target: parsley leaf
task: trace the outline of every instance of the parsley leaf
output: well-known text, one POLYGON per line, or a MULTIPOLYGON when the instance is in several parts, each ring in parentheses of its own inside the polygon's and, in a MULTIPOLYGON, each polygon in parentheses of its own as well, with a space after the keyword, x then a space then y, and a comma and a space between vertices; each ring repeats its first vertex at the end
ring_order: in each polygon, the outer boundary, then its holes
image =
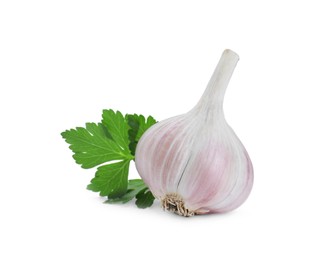
POLYGON ((114 112, 114 111, 110 109, 108 110, 103 110, 102 118, 102 123, 107 129, 112 138, 123 150, 126 154, 129 154, 130 152, 128 147, 129 143, 128 133, 129 127, 127 123, 127 118, 126 118, 118 111, 114 112))
POLYGON ((128 132, 130 142, 129 144, 129 148, 131 152, 132 155, 135 155, 135 152, 137 144, 139 140, 146 130, 157 122, 152 116, 149 116, 146 120, 143 115, 132 114, 134 115, 127 115, 128 124, 130 128, 128 132))
POLYGON ((95 192, 99 192, 100 196, 108 196, 107 203, 125 203, 136 197, 136 205, 140 208, 145 208, 151 206, 155 198, 142 180, 138 179, 128 180, 128 176, 130 161, 134 159, 135 149, 140 138, 147 129, 157 121, 150 116, 145 120, 144 116, 135 114, 123 116, 119 111, 114 112, 112 109, 103 110, 102 117, 102 122, 97 124, 93 123, 87 123, 85 127, 77 127, 74 129, 67 130, 61 134, 65 141, 70 144, 69 148, 74 152, 73 157, 77 163, 86 169, 98 166, 95 176, 86 188, 95 192), (116 160, 118 162, 111 162, 116 160))
POLYGON ((128 181, 128 189, 126 193, 122 196, 117 198, 108 198, 108 199, 105 203, 113 204, 118 203, 126 203, 134 198, 135 198, 136 195, 143 190, 149 189, 141 179, 133 179, 128 181))
POLYGON ((126 160, 116 163, 109 164, 98 167, 98 169, 95 175, 95 178, 92 179, 91 182, 86 188, 95 192, 100 192, 100 196, 108 196, 109 198, 113 198, 121 196, 126 193, 127 189, 128 174, 129 168, 130 160, 126 160))
POLYGON ((104 110, 103 115, 103 123, 87 123, 85 128, 79 127, 75 129, 68 130, 62 133, 63 138, 70 144, 69 148, 74 152, 73 158, 84 168, 91 168, 95 166, 102 165, 103 166, 98 167, 95 177, 91 181, 87 188, 92 191, 99 192, 101 196, 118 197, 126 193, 127 189, 129 165, 130 161, 134 158, 130 153, 128 146, 129 142, 128 135, 128 131, 129 127, 125 118, 118 110, 116 113, 111 110, 104 110), (110 163, 110 162, 115 160, 119 161, 115 163, 110 163), (104 163, 109 163, 104 165, 104 163))
POLYGON ((153 203, 155 199, 155 198, 149 189, 145 189, 147 190, 143 190, 136 195, 136 199, 137 199, 135 204, 136 204, 138 208, 145 208, 150 207, 153 203))
POLYGON ((142 208, 146 208, 152 206, 153 202, 154 202, 155 198, 150 191, 144 182, 140 179, 132 179, 134 180, 129 180, 128 185, 128 189, 126 193, 122 196, 117 198, 111 198, 109 197, 107 201, 104 202, 107 203, 112 204, 121 203, 126 203, 136 197, 136 203, 137 207, 142 208))
POLYGON ((132 158, 129 153, 123 150, 122 147, 109 138, 108 137, 108 133, 106 127, 100 123, 99 124, 91 123, 87 123, 86 128, 80 127, 66 131, 61 134, 68 144, 72 144, 68 147, 74 152, 73 158, 75 159, 76 163, 80 164, 83 168, 88 169, 106 162, 114 160, 122 160, 132 158))

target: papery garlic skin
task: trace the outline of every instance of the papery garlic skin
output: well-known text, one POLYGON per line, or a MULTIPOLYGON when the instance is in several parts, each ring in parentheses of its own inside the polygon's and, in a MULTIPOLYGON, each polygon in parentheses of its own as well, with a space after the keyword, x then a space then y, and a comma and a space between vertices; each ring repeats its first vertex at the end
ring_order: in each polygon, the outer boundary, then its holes
POLYGON ((192 110, 185 114, 164 120, 154 125, 146 131, 139 141, 136 149, 135 162, 138 172, 156 198, 161 199, 163 207, 178 214, 186 216, 197 214, 215 213, 231 211, 241 205, 247 198, 253 186, 253 168, 249 156, 241 142, 225 120, 223 112, 223 102, 225 91, 238 60, 238 55, 230 50, 225 50, 203 95, 198 103, 192 110))

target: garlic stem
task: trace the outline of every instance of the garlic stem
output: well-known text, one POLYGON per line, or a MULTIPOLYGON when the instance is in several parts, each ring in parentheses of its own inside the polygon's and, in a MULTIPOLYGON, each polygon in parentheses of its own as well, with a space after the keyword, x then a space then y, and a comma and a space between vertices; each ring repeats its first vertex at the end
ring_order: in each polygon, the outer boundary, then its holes
POLYGON ((207 113, 212 113, 218 110, 222 110, 224 95, 229 82, 235 68, 240 57, 234 52, 232 50, 226 49, 223 53, 215 70, 212 76, 209 81, 205 91, 200 100, 196 106, 195 109, 199 111, 202 110, 202 111, 207 110, 207 113))

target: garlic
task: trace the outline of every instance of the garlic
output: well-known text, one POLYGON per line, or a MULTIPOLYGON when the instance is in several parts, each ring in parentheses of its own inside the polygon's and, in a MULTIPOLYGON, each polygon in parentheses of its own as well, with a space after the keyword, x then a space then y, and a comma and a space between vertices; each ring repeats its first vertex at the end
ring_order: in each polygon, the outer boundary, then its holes
POLYGON ((144 133, 137 145, 135 162, 138 172, 155 197, 159 199, 164 209, 185 216, 191 216, 197 214, 202 214, 228 212, 238 207, 247 199, 253 184, 253 170, 251 161, 243 145, 234 132, 225 120, 223 110, 223 102, 225 91, 239 58, 237 54, 230 50, 225 50, 209 82, 205 91, 197 105, 188 113, 164 120, 154 125, 144 133))

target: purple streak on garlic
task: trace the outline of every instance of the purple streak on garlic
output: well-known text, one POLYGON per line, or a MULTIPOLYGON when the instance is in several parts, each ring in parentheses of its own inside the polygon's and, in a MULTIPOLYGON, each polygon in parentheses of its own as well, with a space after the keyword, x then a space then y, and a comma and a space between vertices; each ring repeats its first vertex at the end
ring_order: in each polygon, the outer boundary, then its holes
POLYGON ((135 161, 138 172, 156 198, 160 199, 164 209, 185 216, 200 214, 227 212, 239 207, 247 198, 253 185, 253 169, 251 161, 244 147, 232 129, 225 120, 223 110, 223 102, 225 91, 239 58, 237 54, 230 50, 225 50, 211 78, 203 95, 197 105, 188 113, 167 119, 156 124, 146 131, 137 144, 135 161))

